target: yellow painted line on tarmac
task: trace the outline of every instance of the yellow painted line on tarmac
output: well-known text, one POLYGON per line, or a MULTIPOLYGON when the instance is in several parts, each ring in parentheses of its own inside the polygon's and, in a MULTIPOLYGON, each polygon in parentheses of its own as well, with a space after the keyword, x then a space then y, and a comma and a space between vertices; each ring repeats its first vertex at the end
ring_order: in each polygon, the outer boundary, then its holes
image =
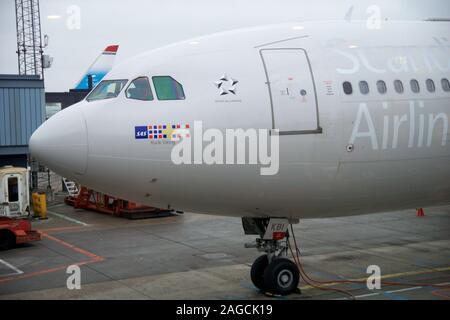
MULTIPOLYGON (((450 271, 450 266, 448 267, 443 267, 426 269, 422 269, 414 271, 403 272, 384 275, 380 276, 381 280, 399 277, 410 276, 439 272, 443 272, 450 271)), ((328 287, 340 284, 342 284, 342 282, 328 282, 326 283, 313 283, 318 287, 328 287)), ((350 279, 347 280, 349 281, 360 282, 364 282, 364 284, 367 280, 367 276, 366 278, 350 279)), ((306 286, 300 287, 300 290, 317 289, 317 288, 313 286, 308 285, 306 286)), ((346 279, 342 279, 343 281, 347 281, 346 279)), ((324 280, 319 280, 322 281, 324 280)))

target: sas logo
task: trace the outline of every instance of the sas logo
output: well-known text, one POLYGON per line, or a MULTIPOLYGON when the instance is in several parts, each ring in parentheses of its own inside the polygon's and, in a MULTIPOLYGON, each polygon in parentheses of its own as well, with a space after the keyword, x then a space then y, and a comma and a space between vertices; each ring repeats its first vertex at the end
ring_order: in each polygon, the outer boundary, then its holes
POLYGON ((135 128, 135 140, 145 140, 160 141, 164 140, 177 141, 181 138, 190 138, 190 132, 189 134, 190 125, 188 124, 183 125, 179 124, 157 124, 159 125, 137 126, 135 128))

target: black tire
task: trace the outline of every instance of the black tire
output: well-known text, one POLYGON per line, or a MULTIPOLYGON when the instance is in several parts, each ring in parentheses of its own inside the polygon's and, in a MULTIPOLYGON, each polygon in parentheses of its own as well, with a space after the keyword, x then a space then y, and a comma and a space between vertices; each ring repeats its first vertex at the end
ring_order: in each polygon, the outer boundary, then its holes
POLYGON ((15 245, 15 237, 13 233, 7 230, 0 230, 0 250, 7 250, 11 248, 15 245))
POLYGON ((265 286, 264 275, 265 271, 269 264, 268 256, 266 255, 262 255, 256 259, 252 265, 250 275, 251 275, 251 279, 253 283, 256 287, 262 291, 266 290, 265 286))
POLYGON ((264 273, 264 284, 267 290, 275 294, 283 295, 287 295, 296 292, 299 282, 299 271, 297 265, 290 260, 285 258, 279 258, 275 259, 269 264, 264 273))

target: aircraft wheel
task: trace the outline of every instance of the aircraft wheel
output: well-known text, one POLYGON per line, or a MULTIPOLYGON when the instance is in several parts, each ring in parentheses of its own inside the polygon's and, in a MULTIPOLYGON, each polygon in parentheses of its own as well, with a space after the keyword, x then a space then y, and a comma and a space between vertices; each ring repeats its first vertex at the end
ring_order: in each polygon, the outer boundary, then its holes
POLYGON ((268 256, 266 255, 262 255, 256 259, 252 265, 250 275, 251 275, 251 279, 253 283, 256 287, 262 291, 266 290, 264 278, 264 273, 269 264, 268 256))
POLYGON ((299 270, 296 264, 290 260, 285 258, 279 258, 275 259, 269 264, 264 273, 264 284, 266 289, 274 294, 287 295, 296 291, 299 283, 299 270))
POLYGON ((13 247, 15 243, 15 235, 10 232, 6 230, 0 230, 0 250, 7 250, 13 247))

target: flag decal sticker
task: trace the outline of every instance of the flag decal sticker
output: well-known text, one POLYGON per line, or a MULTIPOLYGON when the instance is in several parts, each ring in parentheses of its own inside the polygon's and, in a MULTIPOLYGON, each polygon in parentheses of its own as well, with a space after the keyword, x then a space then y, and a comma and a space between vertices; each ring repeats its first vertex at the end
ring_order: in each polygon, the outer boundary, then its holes
POLYGON ((160 141, 162 140, 177 141, 181 138, 190 138, 190 132, 189 134, 190 124, 153 124, 145 126, 135 126, 135 140, 155 140, 160 141))

